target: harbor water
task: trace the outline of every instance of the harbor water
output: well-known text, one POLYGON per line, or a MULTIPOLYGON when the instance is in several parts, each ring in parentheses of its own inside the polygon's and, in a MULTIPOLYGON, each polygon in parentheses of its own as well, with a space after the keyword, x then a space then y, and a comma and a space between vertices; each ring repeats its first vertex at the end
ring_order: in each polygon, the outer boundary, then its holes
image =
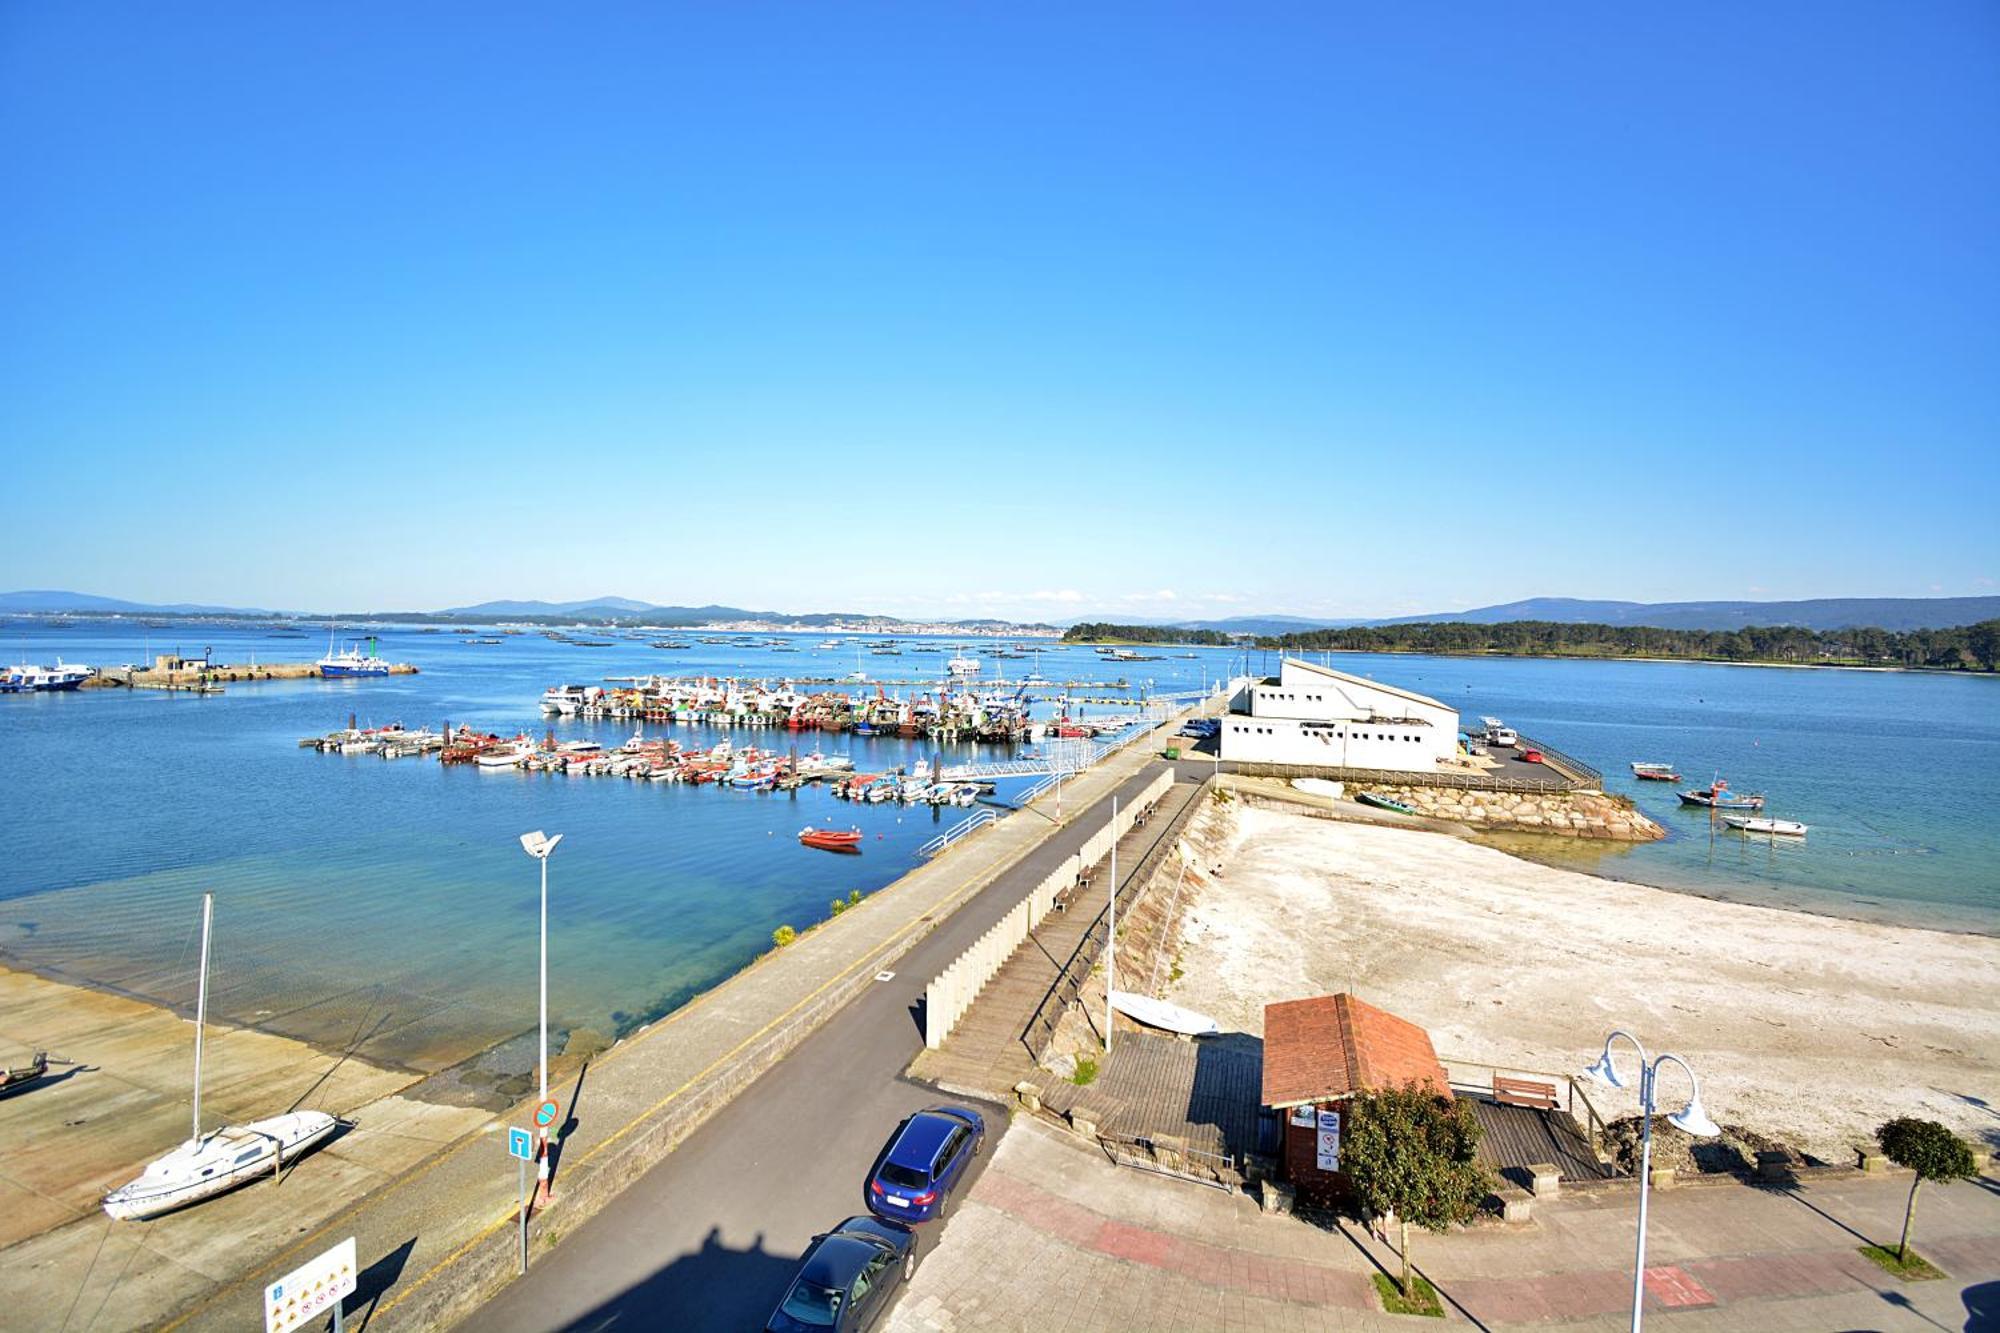
MULTIPOLYGON (((814 650, 824 634, 741 636, 668 652, 619 635, 605 648, 553 642, 531 633, 481 645, 453 633, 381 628, 383 656, 416 664, 422 674, 368 680, 237 683, 218 696, 117 689, 0 698, 0 780, 9 796, 9 849, 0 873, 0 961, 180 1005, 191 997, 199 893, 217 894, 212 1006, 222 1016, 418 1069, 444 1068, 534 1024, 538 878, 516 837, 537 828, 566 835, 550 867, 552 1023, 610 1040, 667 1012, 769 949, 772 929, 824 920, 832 898, 876 891, 916 864, 916 848, 966 811, 839 802, 819 787, 764 793, 310 753, 295 742, 345 725, 457 726, 623 743, 630 723, 543 719, 537 705, 547 686, 642 674, 936 679, 949 653, 872 656, 847 635, 840 649, 814 650), (863 830, 859 856, 807 850, 795 836, 805 824, 863 830)), ((1920 925, 2000 933, 2000 681, 1960 676, 1751 669, 1701 665, 1335 655, 1332 665, 1439 697, 1469 720, 1488 713, 1595 766, 1670 830, 1664 843, 1611 848, 1519 839, 1509 850, 1693 893, 1920 925), (1670 786, 1631 781, 1630 760, 1672 761, 1692 786, 1721 774, 1738 790, 1767 792, 1772 814, 1814 826, 1805 843, 1787 846, 1714 831, 1705 814, 1679 809, 1670 786)), ((67 629, 17 621, 0 629, 0 644, 26 661, 115 664, 212 646, 216 661, 311 661, 326 641, 237 626, 79 622, 67 629)), ((1246 665, 1240 653, 1162 649, 1157 660, 1106 664, 1088 649, 1053 646, 1033 661, 993 661, 989 647, 966 646, 1007 674, 1190 690, 1246 665)), ((930 742, 760 730, 734 733, 735 743, 851 755, 862 772, 929 758, 930 742)), ((722 732, 667 726, 682 743, 720 740, 722 732)), ((945 751, 947 762, 1005 753, 967 745, 945 751)))

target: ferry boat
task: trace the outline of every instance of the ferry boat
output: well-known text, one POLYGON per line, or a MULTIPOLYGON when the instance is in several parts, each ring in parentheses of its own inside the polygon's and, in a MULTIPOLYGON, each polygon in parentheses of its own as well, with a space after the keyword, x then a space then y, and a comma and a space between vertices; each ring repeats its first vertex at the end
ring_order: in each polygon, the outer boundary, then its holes
POLYGON ((0 693, 68 691, 78 689, 83 681, 95 674, 94 668, 63 663, 59 657, 55 667, 27 664, 13 665, 0 672, 0 693))
POLYGON ((330 635, 328 653, 316 664, 321 677, 328 678, 382 677, 391 674, 391 663, 379 656, 376 637, 370 636, 367 640, 368 650, 365 656, 355 644, 338 653, 334 653, 332 640, 330 635))
POLYGON ((948 673, 955 676, 960 676, 978 674, 982 665, 977 657, 968 655, 963 649, 948 659, 946 665, 948 673))

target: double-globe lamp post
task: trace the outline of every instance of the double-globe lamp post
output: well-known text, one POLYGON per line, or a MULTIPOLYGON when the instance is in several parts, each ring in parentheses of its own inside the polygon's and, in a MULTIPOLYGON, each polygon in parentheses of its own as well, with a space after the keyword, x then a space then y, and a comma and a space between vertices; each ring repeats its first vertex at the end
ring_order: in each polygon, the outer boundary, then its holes
POLYGON ((1668 1117, 1669 1123, 1696 1138, 1716 1137, 1721 1131, 1706 1113, 1701 1102, 1698 1079, 1692 1067, 1682 1058, 1669 1052, 1649 1061, 1644 1047, 1634 1036, 1622 1030, 1614 1030, 1607 1036, 1601 1057, 1584 1071, 1585 1076, 1604 1085, 1621 1089, 1627 1086, 1614 1067, 1612 1047, 1615 1040, 1623 1037, 1636 1051, 1640 1061, 1638 1093, 1642 1123, 1642 1154, 1639 1177, 1639 1199, 1630 1326, 1632 1333, 1640 1333, 1642 1326, 1652 1123, 1656 1111, 1658 1074, 1662 1065, 1672 1061, 1688 1074, 1691 1086, 1689 1100, 1680 1111, 1668 1117))
MULTIPOLYGON (((548 1067, 548 861, 563 834, 549 836, 538 830, 521 835, 520 842, 524 850, 540 863, 539 1063, 540 1105, 549 1102, 548 1067)), ((540 1125, 537 1152, 537 1205, 548 1203, 550 1174, 548 1125, 540 1125)))

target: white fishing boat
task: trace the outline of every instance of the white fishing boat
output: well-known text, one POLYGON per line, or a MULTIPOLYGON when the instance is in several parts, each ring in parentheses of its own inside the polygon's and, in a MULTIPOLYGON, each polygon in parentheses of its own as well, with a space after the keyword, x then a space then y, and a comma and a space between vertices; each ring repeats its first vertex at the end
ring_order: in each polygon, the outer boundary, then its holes
POLYGON ((523 764, 533 752, 530 746, 499 746, 476 755, 474 762, 481 770, 496 770, 517 768, 523 764))
POLYGON ((1173 1003, 1130 992, 1112 991, 1109 999, 1114 1009, 1145 1025, 1191 1036, 1217 1035, 1221 1031, 1216 1021, 1208 1016, 1173 1003))
POLYGON ((1745 833, 1777 836, 1804 837, 1810 829, 1808 825, 1797 821, 1760 817, 1736 816, 1726 815, 1721 818, 1729 827, 1745 833))
POLYGON ((203 1133, 201 1108, 202 1066, 212 919, 212 895, 203 894, 201 966, 197 1002, 192 1132, 190 1139, 148 1165, 139 1177, 106 1195, 101 1206, 115 1220, 147 1219, 203 1200, 263 1177, 277 1177, 284 1165, 329 1136, 337 1125, 333 1117, 320 1111, 297 1111, 203 1133))

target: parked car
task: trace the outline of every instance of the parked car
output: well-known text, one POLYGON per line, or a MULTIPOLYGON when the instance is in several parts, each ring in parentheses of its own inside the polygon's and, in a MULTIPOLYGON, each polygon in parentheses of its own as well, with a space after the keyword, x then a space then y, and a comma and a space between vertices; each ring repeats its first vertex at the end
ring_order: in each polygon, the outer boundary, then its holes
POLYGON ((985 1127, 980 1113, 964 1107, 938 1106, 920 1111, 906 1119, 889 1140, 871 1172, 864 1193, 866 1205, 876 1216, 903 1223, 920 1223, 944 1215, 952 1193, 983 1146, 985 1127))
POLYGON ((799 1270, 765 1326, 766 1333, 847 1333, 872 1327, 887 1308, 895 1288, 913 1274, 916 1264, 916 1237, 907 1227, 870 1216, 850 1217, 828 1232, 815 1236, 800 1261, 799 1270))
POLYGON ((1544 762, 1544 756, 1540 750, 1529 748, 1521 751, 1519 757, 1523 762, 1540 764, 1544 762))

